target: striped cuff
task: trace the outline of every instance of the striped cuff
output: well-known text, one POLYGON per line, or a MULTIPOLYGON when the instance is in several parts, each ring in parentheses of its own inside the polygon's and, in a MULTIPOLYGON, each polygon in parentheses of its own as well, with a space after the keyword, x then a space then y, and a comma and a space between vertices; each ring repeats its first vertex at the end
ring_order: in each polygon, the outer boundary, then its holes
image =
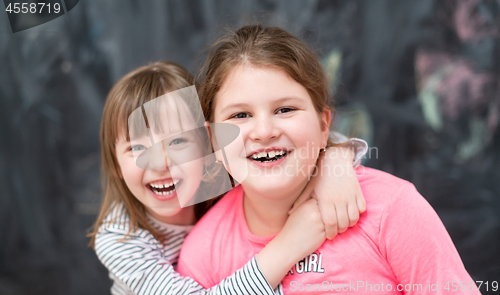
POLYGON ((344 147, 352 148, 354 150, 355 154, 353 161, 353 165, 354 169, 358 168, 361 164, 363 156, 367 153, 368 149, 368 145, 366 141, 358 138, 352 138, 350 139, 344 135, 338 132, 332 131, 330 134, 330 139, 333 141, 331 142, 339 144, 342 143, 344 147))
POLYGON ((245 275, 249 278, 254 278, 254 280, 259 292, 261 292, 257 294, 265 294, 274 295, 275 293, 257 265, 256 256, 254 256, 250 261, 250 262, 245 265, 242 270, 244 275, 245 275))
POLYGON ((352 147, 356 153, 356 154, 353 161, 353 165, 355 169, 361 165, 362 160, 363 156, 365 156, 368 150, 368 146, 367 142, 361 139, 356 138, 352 138, 345 144, 349 143, 353 146, 352 147))

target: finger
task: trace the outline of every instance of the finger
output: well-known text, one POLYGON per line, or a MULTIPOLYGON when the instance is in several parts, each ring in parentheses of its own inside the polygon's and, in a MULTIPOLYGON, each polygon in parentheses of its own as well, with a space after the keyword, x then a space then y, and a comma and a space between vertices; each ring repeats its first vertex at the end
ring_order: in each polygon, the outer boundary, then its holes
POLYGON ((357 195, 357 206, 360 214, 365 212, 366 210, 366 202, 363 194, 361 190, 362 189, 359 189, 359 193, 357 195))
POLYGON ((303 192, 299 197, 294 203, 292 207, 288 212, 288 214, 292 214, 301 204, 308 200, 312 198, 312 196, 310 193, 306 192, 303 192))
POLYGON ((340 205, 338 206, 336 206, 337 217, 338 227, 338 233, 342 233, 346 231, 349 225, 349 219, 347 209, 347 205, 344 206, 340 205))
POLYGON ((314 206, 312 207, 314 208, 318 207, 319 208, 318 202, 316 198, 315 199, 312 195, 306 200, 302 202, 307 204, 304 205, 314 206))
POLYGON ((351 227, 355 225, 358 222, 359 218, 359 213, 358 208, 356 205, 350 204, 347 207, 349 219, 349 227, 351 227))
POLYGON ((325 227, 326 238, 330 240, 334 238, 338 233, 338 230, 337 215, 335 206, 333 204, 329 204, 325 206, 319 206, 319 209, 323 223, 324 223, 325 227))

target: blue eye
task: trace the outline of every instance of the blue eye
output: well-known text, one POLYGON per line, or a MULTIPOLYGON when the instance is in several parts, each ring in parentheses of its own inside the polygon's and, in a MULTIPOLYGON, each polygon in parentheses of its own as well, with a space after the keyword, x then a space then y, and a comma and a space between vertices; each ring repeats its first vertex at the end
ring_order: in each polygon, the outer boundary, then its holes
POLYGON ((135 145, 131 146, 129 150, 134 151, 141 151, 146 149, 146 147, 142 145, 135 145))
POLYGON ((230 118, 234 118, 241 119, 249 117, 249 114, 248 113, 240 112, 242 113, 238 113, 231 116, 230 118))
POLYGON ((172 140, 169 145, 169 146, 182 144, 183 143, 187 142, 187 140, 183 138, 178 138, 173 140, 172 140))
POLYGON ((287 113, 292 111, 296 109, 288 107, 282 107, 284 108, 280 108, 277 112, 277 114, 282 113, 287 113))

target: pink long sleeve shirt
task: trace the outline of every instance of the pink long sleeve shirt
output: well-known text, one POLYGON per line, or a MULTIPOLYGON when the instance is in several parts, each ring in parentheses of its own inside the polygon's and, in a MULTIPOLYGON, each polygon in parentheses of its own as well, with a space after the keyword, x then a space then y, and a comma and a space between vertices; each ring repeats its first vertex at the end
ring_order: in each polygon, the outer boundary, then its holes
MULTIPOLYGON (((329 294, 333 293, 378 294, 480 294, 474 282, 467 272, 451 239, 437 214, 411 183, 384 172, 360 166, 356 171, 367 205, 367 212, 361 215, 357 224, 331 241, 327 240, 317 251, 297 263, 283 280, 279 292, 286 294, 329 294)), ((224 196, 197 224, 184 243, 180 257, 178 270, 182 275, 192 277, 206 288, 213 286, 243 266, 271 240, 273 236, 263 237, 254 235, 250 232, 245 219, 243 208, 243 189, 239 185, 224 196)))

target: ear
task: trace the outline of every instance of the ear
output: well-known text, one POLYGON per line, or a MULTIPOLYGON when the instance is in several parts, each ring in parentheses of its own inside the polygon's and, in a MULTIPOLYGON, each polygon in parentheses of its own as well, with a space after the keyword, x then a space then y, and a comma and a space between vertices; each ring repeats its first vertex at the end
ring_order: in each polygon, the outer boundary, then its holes
POLYGON ((321 131, 322 137, 322 147, 326 146, 329 136, 329 130, 331 122, 331 111, 327 109, 323 110, 320 116, 321 131))
POLYGON ((206 129, 209 136, 210 141, 212 145, 213 148, 212 137, 210 123, 207 121, 205 121, 204 126, 206 129))

